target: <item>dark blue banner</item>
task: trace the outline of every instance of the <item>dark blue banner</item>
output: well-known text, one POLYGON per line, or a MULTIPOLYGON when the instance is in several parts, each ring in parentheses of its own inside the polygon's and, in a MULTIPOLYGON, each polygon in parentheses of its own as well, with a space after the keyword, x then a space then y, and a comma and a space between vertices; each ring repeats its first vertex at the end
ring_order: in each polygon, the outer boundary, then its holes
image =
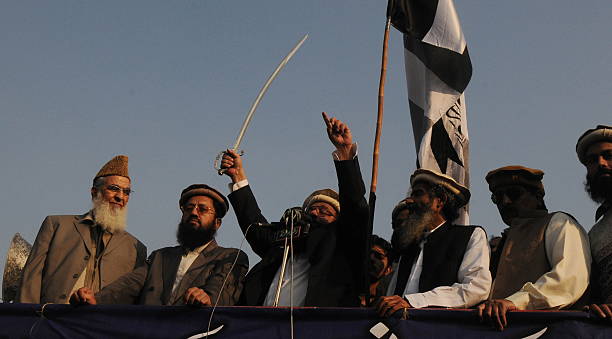
MULTIPOLYGON (((44 306, 31 304, 0 304, 0 338, 191 338, 215 338, 291 338, 291 311, 287 308, 221 307, 216 309, 209 325, 212 308, 139 306, 113 305, 77 307, 53 304, 44 306)), ((404 338, 612 338, 612 322, 599 320, 584 312, 547 311, 537 312, 513 312, 509 314, 509 328, 500 333, 489 325, 480 323, 474 310, 452 310, 430 309, 410 310, 408 321, 397 318, 380 319, 372 309, 327 308, 299 308, 293 310, 294 337, 322 339, 329 338, 381 338, 385 339, 404 338)))

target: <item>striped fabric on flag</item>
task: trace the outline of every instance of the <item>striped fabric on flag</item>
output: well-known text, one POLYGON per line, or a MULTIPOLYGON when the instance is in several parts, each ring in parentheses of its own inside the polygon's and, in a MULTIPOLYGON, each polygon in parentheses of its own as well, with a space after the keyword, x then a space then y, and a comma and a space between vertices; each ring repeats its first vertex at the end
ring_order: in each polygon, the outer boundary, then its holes
MULTIPOLYGON (((404 33, 405 63, 410 110, 417 154, 417 167, 433 170, 450 176, 469 188, 469 143, 464 92, 471 78, 472 67, 466 44, 455 8, 452 0, 392 0, 391 16, 393 26, 404 33)), ((468 224, 467 206, 457 223, 468 224)))

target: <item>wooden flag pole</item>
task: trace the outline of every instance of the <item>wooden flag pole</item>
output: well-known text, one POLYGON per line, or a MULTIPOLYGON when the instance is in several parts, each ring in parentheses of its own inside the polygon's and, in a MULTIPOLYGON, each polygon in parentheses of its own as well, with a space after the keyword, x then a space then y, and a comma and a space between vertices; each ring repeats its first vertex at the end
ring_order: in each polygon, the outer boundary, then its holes
POLYGON ((382 126, 384 107, 384 89, 386 76, 388 53, 388 46, 391 18, 390 12, 393 0, 389 0, 387 6, 387 15, 384 34, 381 66, 378 95, 378 107, 372 164, 372 172, 369 199, 368 203, 369 207, 369 219, 365 254, 363 288, 365 292, 364 294, 366 305, 370 305, 371 296, 369 287, 370 285, 370 278, 368 274, 370 264, 370 259, 371 243, 370 239, 373 232, 375 204, 376 204, 376 194, 378 170, 378 164, 380 144, 380 138, 382 131, 382 126))

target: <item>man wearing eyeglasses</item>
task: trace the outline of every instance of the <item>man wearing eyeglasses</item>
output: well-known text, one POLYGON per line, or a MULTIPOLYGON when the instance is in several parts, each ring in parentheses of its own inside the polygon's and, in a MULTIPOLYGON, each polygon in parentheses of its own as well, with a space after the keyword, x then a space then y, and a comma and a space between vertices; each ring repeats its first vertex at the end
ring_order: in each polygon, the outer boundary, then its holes
POLYGON ((207 306, 217 305, 230 306, 235 304, 242 290, 242 281, 248 269, 248 258, 245 253, 233 248, 225 248, 218 245, 214 237, 229 207, 227 200, 219 191, 205 184, 193 184, 183 190, 179 200, 179 206, 182 212, 181 220, 178 226, 177 239, 179 246, 162 248, 153 252, 147 260, 147 264, 120 278, 97 293, 85 288, 79 289, 71 298, 72 304, 132 304, 155 305, 181 305, 185 304, 207 306))
POLYGON ((144 264, 146 257, 146 247, 132 235, 126 232, 127 206, 131 191, 131 180, 128 173, 128 156, 120 155, 113 158, 101 168, 94 178, 91 192, 93 208, 84 215, 58 215, 45 217, 22 273, 22 280, 16 301, 24 303, 67 303, 72 292, 82 287, 88 287, 94 291, 98 291, 121 276, 144 264))
POLYGON ((409 197, 397 204, 392 213, 392 222, 393 232, 391 240, 392 247, 400 257, 399 263, 394 265, 392 277, 385 296, 378 299, 374 304, 380 316, 387 317, 401 310, 404 317, 410 308, 436 307, 465 308, 471 307, 485 299, 489 292, 491 281, 489 269, 489 250, 486 233, 481 227, 453 224, 459 215, 459 209, 468 203, 470 196, 469 190, 449 176, 425 169, 417 169, 410 178, 411 190, 409 197))
MULTIPOLYGON (((281 284, 278 306, 359 306, 359 282, 363 281, 367 235, 368 207, 364 197, 365 191, 356 155, 356 146, 353 142, 351 132, 346 124, 323 113, 329 139, 337 149, 333 154, 338 180, 339 194, 330 189, 317 190, 307 197, 302 206, 305 211, 313 220, 304 249, 294 251, 293 265, 289 264, 281 284)), ((230 199, 236 213, 239 224, 254 252, 263 259, 254 266, 245 279, 244 291, 241 297, 241 304, 274 306, 283 258, 283 249, 274 239, 274 231, 271 227, 259 226, 258 223, 267 223, 258 206, 245 173, 240 155, 229 149, 222 159, 222 166, 232 181, 230 199)))
POLYGON ((593 260, 591 286, 592 300, 602 305, 592 304, 590 307, 593 312, 603 318, 612 319, 612 126, 599 125, 595 128, 587 130, 578 140, 576 150, 580 162, 585 166, 587 171, 585 189, 593 201, 600 204, 595 215, 596 222, 589 232, 589 238, 591 246, 591 253, 593 260))
POLYGON ((503 233, 498 252, 492 254, 491 269, 494 279, 489 301, 478 306, 479 316, 492 322, 497 328, 502 330, 508 326, 506 315, 507 311, 520 310, 562 309, 581 304, 581 298, 588 288, 591 259, 588 238, 585 231, 574 218, 563 212, 548 213, 543 197, 545 193, 542 180, 544 174, 541 170, 518 166, 507 166, 489 172, 486 177, 492 196, 492 201, 497 207, 503 222, 509 226, 503 233))

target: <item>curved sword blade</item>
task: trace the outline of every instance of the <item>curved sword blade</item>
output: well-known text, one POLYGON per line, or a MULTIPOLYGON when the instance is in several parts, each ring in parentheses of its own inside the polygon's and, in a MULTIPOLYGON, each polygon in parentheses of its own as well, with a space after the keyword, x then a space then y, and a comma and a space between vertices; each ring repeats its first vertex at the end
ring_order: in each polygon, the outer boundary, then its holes
POLYGON ((237 151, 252 118, 254 113, 267 90, 272 82, 305 41, 308 37, 307 33, 293 48, 288 54, 280 63, 274 71, 269 77, 259 92, 257 96, 251 106, 246 116, 239 133, 234 145, 233 150, 237 151))

